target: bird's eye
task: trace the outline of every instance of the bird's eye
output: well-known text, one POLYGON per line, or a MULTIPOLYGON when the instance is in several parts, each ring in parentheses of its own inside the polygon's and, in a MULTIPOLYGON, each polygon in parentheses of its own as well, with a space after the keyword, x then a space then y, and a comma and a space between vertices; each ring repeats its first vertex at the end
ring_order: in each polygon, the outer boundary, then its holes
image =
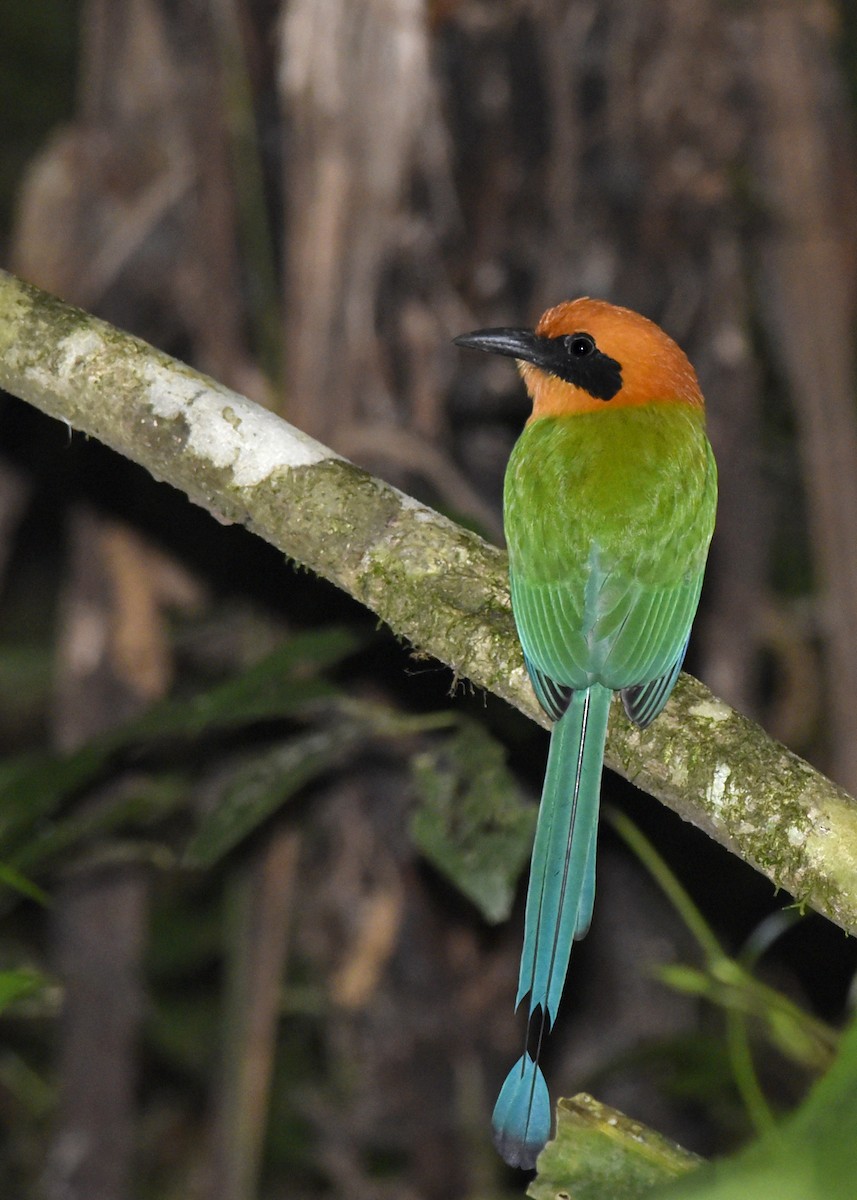
POLYGON ((568 352, 571 356, 578 358, 584 357, 589 355, 597 348, 594 340, 589 334, 583 333, 577 333, 572 335, 567 335, 564 339, 565 345, 568 352))

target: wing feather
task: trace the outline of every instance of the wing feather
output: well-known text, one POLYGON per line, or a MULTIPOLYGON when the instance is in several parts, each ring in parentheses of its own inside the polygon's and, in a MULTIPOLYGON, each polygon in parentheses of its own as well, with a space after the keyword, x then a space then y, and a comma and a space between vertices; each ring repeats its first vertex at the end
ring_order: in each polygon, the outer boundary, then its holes
POLYGON ((675 685, 683 663, 689 639, 689 635, 670 669, 661 676, 644 685, 622 689, 621 695, 624 707, 629 719, 643 729, 649 726, 663 709, 675 685))

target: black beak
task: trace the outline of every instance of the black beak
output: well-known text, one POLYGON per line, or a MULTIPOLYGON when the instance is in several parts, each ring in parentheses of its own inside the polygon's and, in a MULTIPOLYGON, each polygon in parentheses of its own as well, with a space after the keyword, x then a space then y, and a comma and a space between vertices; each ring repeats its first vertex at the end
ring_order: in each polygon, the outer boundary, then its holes
POLYGON ((539 335, 530 329, 496 328, 477 331, 453 338, 455 345, 508 356, 533 365, 548 373, 589 393, 594 398, 609 402, 623 387, 621 363, 599 351, 591 334, 583 333, 550 337, 539 335))
POLYGON ((507 356, 547 368, 548 339, 536 335, 534 331, 526 329, 504 328, 492 328, 461 335, 453 339, 454 344, 459 346, 507 356))

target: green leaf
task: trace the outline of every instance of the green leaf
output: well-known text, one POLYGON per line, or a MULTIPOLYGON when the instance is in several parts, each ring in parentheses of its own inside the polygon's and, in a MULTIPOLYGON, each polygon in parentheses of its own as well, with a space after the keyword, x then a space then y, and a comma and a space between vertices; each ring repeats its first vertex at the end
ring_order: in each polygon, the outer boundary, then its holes
POLYGON ((738 1014, 757 1020, 766 1038, 783 1054, 811 1070, 820 1071, 829 1067, 837 1048, 838 1036, 835 1030, 802 1009, 790 999, 756 979, 748 968, 758 957, 774 932, 783 930, 793 923, 793 918, 778 914, 775 926, 753 941, 740 962, 725 953, 701 913, 658 852, 626 815, 607 808, 605 815, 650 872, 696 939, 705 956, 706 964, 704 971, 681 964, 662 966, 657 973, 664 983, 678 991, 699 996, 723 1008, 729 1021, 738 1014))
POLYGON ((15 1002, 35 995, 54 984, 40 972, 31 968, 17 968, 0 972, 0 1012, 2 1012, 15 1002))
POLYGON ((37 825, 57 808, 64 798, 85 784, 102 768, 105 757, 99 747, 91 743, 74 754, 64 757, 47 754, 28 754, 7 762, 0 767, 0 846, 7 847, 25 832, 37 825))
POLYGON ((555 1138, 547 1144, 537 1160, 538 1174, 526 1193, 534 1200, 634 1200, 651 1194, 654 1187, 698 1169, 703 1160, 617 1111, 583 1093, 569 1099, 560 1099, 556 1109, 557 1128, 555 1138))
POLYGON ((354 749, 375 737, 392 738, 407 736, 448 724, 451 718, 445 713, 409 716, 382 705, 336 697, 317 711, 328 721, 325 727, 296 736, 286 742, 244 758, 218 780, 216 790, 208 790, 209 808, 185 854, 186 864, 197 867, 210 867, 251 833, 302 787, 323 773, 341 764, 354 749))
POLYGON ((242 759, 237 767, 224 776, 215 792, 209 794, 211 805, 186 849, 184 859, 186 865, 201 868, 211 867, 250 834, 303 786, 340 762, 353 745, 352 731, 338 727, 301 735, 262 753, 242 759))
POLYGON ((50 907, 51 900, 48 894, 19 871, 8 864, 0 863, 0 883, 45 907, 50 907))
POLYGON ((535 806, 525 803, 515 778, 507 767, 504 749, 476 722, 467 722, 438 749, 419 755, 413 761, 413 771, 421 805, 412 819, 411 832, 416 843, 425 856, 494 923, 505 920, 510 913, 518 880, 531 851, 536 815, 535 806))
POLYGON ((853 1200, 857 1170, 857 1024, 855 1020, 843 1037, 839 1055, 828 1073, 814 1087, 800 1108, 775 1129, 732 1158, 703 1168, 692 1179, 675 1186, 654 1191, 651 1200, 830 1200, 853 1200))
POLYGON ((297 714, 312 702, 332 694, 334 689, 318 675, 356 649, 358 641, 349 631, 339 627, 296 636, 246 672, 188 699, 170 699, 157 704, 141 716, 121 725, 69 755, 27 755, 0 766, 0 847, 7 848, 56 811, 67 797, 93 783, 118 752, 159 739, 196 739, 209 732, 297 714))
POLYGON ((16 867, 29 871, 44 869, 46 863, 85 843, 92 843, 109 835, 150 829, 185 804, 189 786, 187 773, 179 771, 162 771, 154 774, 130 773, 99 797, 97 803, 75 807, 69 814, 40 824, 25 843, 13 854, 16 867))
POLYGON ((336 664, 358 647, 359 641, 349 630, 337 627, 295 636, 274 652, 242 674, 190 699, 168 700, 156 705, 141 717, 127 724, 109 739, 117 746, 161 737, 194 738, 211 731, 292 715, 312 700, 333 695, 334 688, 320 677, 320 673, 336 664))

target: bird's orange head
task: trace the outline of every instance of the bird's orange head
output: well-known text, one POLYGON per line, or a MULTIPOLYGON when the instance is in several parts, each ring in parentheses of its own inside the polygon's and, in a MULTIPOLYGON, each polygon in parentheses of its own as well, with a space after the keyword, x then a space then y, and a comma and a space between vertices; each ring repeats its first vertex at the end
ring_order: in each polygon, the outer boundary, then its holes
POLYGON ((586 297, 558 304, 543 314, 534 330, 504 328, 483 330, 456 338, 456 344, 515 357, 533 404, 532 419, 656 403, 679 403, 702 409, 704 404, 695 372, 683 351, 655 323, 633 311, 599 300, 586 297))

